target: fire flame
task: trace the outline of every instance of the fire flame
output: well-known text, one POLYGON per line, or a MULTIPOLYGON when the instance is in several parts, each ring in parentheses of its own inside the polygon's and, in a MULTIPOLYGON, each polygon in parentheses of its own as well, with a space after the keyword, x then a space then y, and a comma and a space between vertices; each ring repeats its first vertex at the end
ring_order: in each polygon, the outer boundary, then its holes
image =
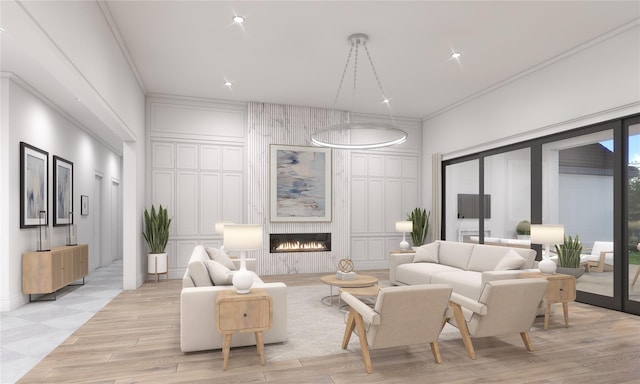
POLYGON ((315 250, 321 250, 326 249, 324 242, 313 241, 301 243, 300 241, 287 241, 279 244, 275 249, 280 251, 303 250, 310 250, 308 249, 315 250))

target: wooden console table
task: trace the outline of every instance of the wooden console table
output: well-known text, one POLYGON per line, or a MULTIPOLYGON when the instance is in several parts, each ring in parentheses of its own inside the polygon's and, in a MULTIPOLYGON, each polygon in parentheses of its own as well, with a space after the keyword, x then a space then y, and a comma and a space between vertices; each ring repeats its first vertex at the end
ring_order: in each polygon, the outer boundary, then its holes
POLYGON ((263 330, 264 331, 271 328, 273 319, 273 307, 271 297, 262 289, 251 289, 248 294, 238 294, 233 290, 229 290, 218 293, 216 304, 216 330, 224 336, 223 345, 223 371, 227 368, 232 336, 235 333, 242 333, 251 332, 255 333, 257 351, 260 357, 261 365, 265 365, 263 330))
POLYGON ((576 280, 574 276, 562 274, 552 274, 550 275, 539 272, 526 272, 519 275, 520 278, 529 278, 540 277, 548 279, 549 284, 545 293, 544 298, 546 302, 544 325, 544 330, 548 330, 551 305, 557 303, 562 303, 565 323, 565 327, 569 327, 568 314, 568 303, 575 300, 576 296, 576 280))
POLYGON ((54 297, 50 301, 56 300, 55 292, 64 287, 77 280, 82 279, 82 284, 84 284, 84 279, 88 274, 88 245, 84 244, 59 247, 53 248, 49 251, 37 252, 27 252, 22 255, 22 288, 23 294, 29 294, 29 301, 41 301, 32 299, 32 294, 47 294, 54 293, 54 297))

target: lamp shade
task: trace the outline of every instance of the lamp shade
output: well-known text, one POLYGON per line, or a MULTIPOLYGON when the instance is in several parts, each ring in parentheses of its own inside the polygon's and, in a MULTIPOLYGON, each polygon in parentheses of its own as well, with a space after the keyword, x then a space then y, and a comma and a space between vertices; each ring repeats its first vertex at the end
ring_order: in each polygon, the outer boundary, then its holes
POLYGON ((223 234, 225 225, 233 224, 235 223, 224 221, 222 222, 217 222, 215 225, 215 232, 219 234, 223 234))
POLYGON ((536 244, 556 244, 564 242, 564 226, 562 225, 532 224, 530 230, 530 239, 531 243, 536 244))
POLYGON ((238 224, 224 224, 224 244, 226 250, 245 251, 262 249, 263 243, 263 230, 262 225, 238 224))
POLYGON ((413 230, 413 222, 411 221, 396 221, 395 226, 396 232, 412 232, 413 230))

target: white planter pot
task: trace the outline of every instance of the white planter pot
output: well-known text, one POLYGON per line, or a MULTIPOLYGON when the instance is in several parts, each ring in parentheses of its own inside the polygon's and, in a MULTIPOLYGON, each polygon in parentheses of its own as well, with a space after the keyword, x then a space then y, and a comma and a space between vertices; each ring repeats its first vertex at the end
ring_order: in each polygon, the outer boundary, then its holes
POLYGON ((168 263, 168 253, 160 253, 158 254, 148 254, 148 274, 160 274, 167 273, 168 263))

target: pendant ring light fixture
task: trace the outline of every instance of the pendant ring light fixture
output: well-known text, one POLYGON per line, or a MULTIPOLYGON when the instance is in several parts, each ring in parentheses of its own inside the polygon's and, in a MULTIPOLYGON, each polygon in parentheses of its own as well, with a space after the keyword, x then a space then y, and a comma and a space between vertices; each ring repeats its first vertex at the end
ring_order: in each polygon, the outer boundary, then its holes
POLYGON ((357 83, 358 57, 359 49, 362 46, 366 53, 382 97, 382 101, 388 108, 391 124, 362 122, 356 123, 346 123, 329 126, 314 132, 311 136, 311 141, 314 145, 340 149, 369 149, 387 147, 405 142, 407 138, 407 133, 396 126, 389 105, 389 100, 385 95, 367 46, 368 38, 367 34, 357 33, 349 36, 348 40, 351 46, 338 88, 334 101, 334 107, 339 97, 352 54, 355 52, 353 80, 353 99, 354 103, 357 83), (335 137, 348 137, 348 143, 341 143, 335 137), (360 139, 365 139, 361 143, 360 139))

